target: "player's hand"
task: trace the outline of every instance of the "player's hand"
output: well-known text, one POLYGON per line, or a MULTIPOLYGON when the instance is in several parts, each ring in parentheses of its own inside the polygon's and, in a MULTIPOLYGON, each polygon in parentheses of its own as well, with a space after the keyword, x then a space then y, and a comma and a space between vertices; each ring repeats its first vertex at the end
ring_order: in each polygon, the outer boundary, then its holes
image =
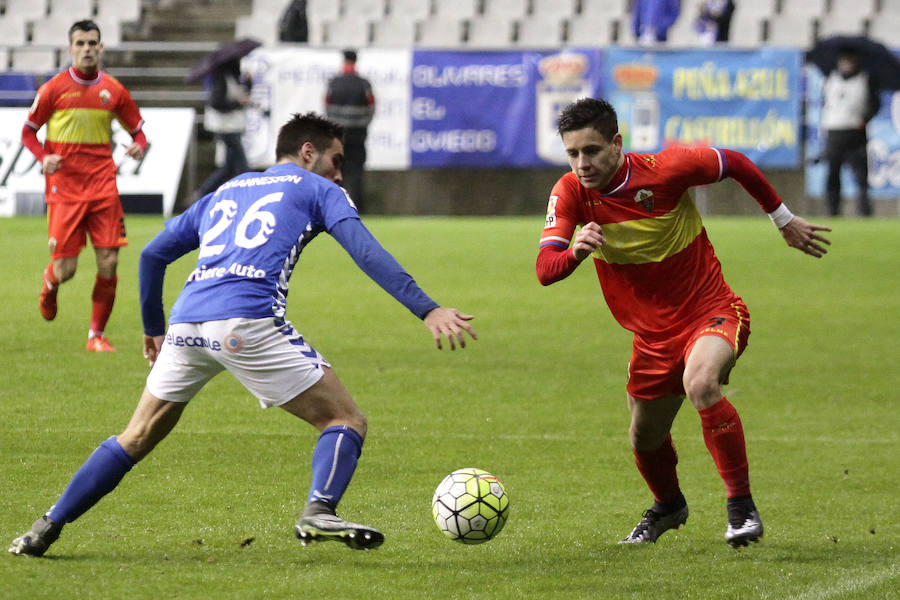
POLYGON ((154 365, 162 346, 164 339, 164 335, 156 336, 150 336, 145 334, 143 337, 143 355, 148 360, 150 368, 154 365))
POLYGON ((58 171, 62 163, 62 157, 57 154, 49 154, 43 158, 42 165, 43 171, 45 175, 51 175, 58 171))
POLYGON ((135 142, 129 145, 125 152, 126 156, 128 156, 138 161, 142 159, 144 155, 144 148, 139 144, 135 142))
POLYGON ((599 224, 591 222, 583 226, 577 233, 575 237, 571 248, 574 256, 577 260, 581 261, 588 257, 602 245, 606 241, 599 224))
POLYGON ((477 334, 468 323, 474 316, 461 313, 456 308, 448 308, 438 307, 429 312, 424 319, 425 324, 431 332, 437 348, 442 350, 442 335, 446 335, 451 350, 455 350, 457 341, 461 349, 466 346, 464 331, 469 333, 473 340, 477 340, 477 334))
POLYGON ((815 257, 820 258, 827 253, 827 249, 821 244, 830 245, 830 240, 816 233, 819 231, 832 232, 831 228, 811 224, 801 217, 795 216, 780 231, 789 246, 799 249, 805 253, 815 257))

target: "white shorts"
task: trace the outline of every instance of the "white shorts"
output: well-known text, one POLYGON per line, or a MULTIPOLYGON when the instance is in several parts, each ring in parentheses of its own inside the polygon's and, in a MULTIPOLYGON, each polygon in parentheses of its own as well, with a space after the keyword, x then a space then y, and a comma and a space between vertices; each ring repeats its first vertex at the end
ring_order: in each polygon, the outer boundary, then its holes
POLYGON ((258 399, 263 408, 284 404, 315 384, 323 375, 323 367, 330 367, 329 363, 296 332, 290 322, 271 318, 257 319, 234 318, 225 320, 170 325, 160 353, 147 379, 147 390, 159 399, 176 402, 188 402, 214 376, 227 369, 258 399))

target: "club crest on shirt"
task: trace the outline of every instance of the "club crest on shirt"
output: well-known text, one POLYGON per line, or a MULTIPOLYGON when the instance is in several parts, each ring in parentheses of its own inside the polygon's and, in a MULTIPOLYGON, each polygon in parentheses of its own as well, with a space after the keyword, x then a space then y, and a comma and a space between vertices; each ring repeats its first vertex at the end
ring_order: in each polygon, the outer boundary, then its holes
POLYGON ((99 97, 101 101, 104 105, 109 103, 109 102, 111 98, 111 93, 108 89, 104 89, 99 92, 99 97))
POLYGON ((634 201, 637 203, 641 204, 644 209, 648 211, 652 211, 654 206, 653 192, 649 190, 645 189, 641 189, 635 194, 634 201))

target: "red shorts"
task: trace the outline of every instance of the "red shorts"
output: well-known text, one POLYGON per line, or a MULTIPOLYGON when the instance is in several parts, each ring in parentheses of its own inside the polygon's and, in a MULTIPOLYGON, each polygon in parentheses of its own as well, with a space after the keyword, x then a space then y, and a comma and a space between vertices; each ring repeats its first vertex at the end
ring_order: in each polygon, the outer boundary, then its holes
POLYGON ((122 206, 118 197, 114 196, 106 199, 90 202, 62 203, 47 204, 49 245, 52 259, 66 258, 78 256, 87 241, 87 235, 90 235, 92 245, 96 248, 116 248, 128 245, 122 206))
POLYGON ((699 338, 709 335, 719 336, 727 341, 734 350, 734 360, 738 358, 747 346, 750 330, 749 313, 744 303, 739 299, 729 304, 711 310, 680 333, 659 342, 650 342, 635 334, 633 345, 633 352, 629 366, 629 379, 626 387, 629 395, 636 399, 646 401, 673 395, 684 396, 683 375, 687 358, 699 338))

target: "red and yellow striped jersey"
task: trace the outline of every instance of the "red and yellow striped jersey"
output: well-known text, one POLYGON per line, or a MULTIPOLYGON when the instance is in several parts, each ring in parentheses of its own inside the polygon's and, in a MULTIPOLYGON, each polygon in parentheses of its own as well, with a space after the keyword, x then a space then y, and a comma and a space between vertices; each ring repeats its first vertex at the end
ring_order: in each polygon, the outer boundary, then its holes
POLYGON ((542 232, 541 247, 552 246, 567 249, 577 226, 595 222, 601 226, 606 242, 592 255, 606 301, 613 315, 624 328, 651 339, 665 337, 680 330, 709 308, 737 298, 723 279, 720 264, 708 239, 699 214, 688 192, 688 187, 720 181, 726 173, 725 154, 714 148, 671 148, 656 154, 626 154, 622 165, 606 191, 586 189, 572 172, 563 176, 552 189, 545 227, 542 232))
POLYGON ((116 177, 116 166, 112 157, 111 136, 111 123, 115 117, 129 133, 136 134, 144 125, 139 110, 124 86, 112 76, 100 71, 94 79, 84 79, 71 67, 52 78, 40 87, 28 114, 26 125, 37 131, 46 123, 45 151, 62 156, 61 168, 55 173, 46 177, 46 199, 47 203, 62 202, 85 202, 117 196, 116 177))

